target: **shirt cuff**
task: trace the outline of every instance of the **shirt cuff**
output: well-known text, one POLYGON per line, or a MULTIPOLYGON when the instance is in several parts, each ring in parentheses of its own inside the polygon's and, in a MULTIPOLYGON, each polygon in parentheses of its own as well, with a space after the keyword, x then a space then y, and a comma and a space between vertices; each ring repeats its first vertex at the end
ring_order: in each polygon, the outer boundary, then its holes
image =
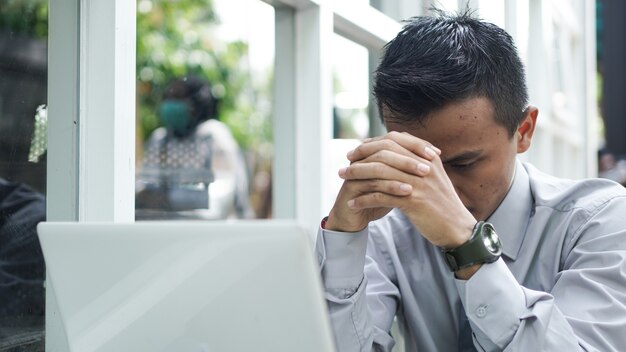
POLYGON ((317 238, 316 249, 318 259, 320 263, 322 278, 327 289, 353 289, 359 286, 363 277, 368 234, 367 228, 361 231, 353 233, 348 233, 325 230, 320 227, 317 238))
POLYGON ((519 326, 521 317, 526 308, 523 290, 502 259, 500 258, 496 262, 482 265, 480 269, 467 281, 454 279, 466 314, 472 325, 480 330, 481 335, 485 336, 493 343, 502 348, 508 345, 512 339, 519 326))

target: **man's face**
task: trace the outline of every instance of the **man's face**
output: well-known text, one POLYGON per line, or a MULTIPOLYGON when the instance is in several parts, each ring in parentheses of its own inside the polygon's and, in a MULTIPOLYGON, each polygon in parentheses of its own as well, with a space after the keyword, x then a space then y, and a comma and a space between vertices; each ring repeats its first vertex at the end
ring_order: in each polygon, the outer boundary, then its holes
POLYGON ((495 122, 493 106, 487 98, 472 98, 462 102, 451 104, 431 114, 423 125, 400 123, 385 119, 388 131, 406 132, 431 143, 442 150, 441 157, 445 170, 462 202, 477 220, 484 220, 492 214, 506 195, 511 183, 515 167, 515 159, 518 149, 518 135, 510 137, 506 128, 495 122))

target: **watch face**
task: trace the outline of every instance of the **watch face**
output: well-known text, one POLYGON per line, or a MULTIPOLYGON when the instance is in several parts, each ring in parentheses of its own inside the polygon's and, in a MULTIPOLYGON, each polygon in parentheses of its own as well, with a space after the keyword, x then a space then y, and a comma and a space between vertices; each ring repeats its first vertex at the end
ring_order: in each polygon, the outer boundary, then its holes
POLYGON ((485 226, 485 230, 483 237, 483 241, 486 249, 495 254, 500 252, 501 248, 501 244, 498 236, 494 230, 494 229, 489 226, 485 226))

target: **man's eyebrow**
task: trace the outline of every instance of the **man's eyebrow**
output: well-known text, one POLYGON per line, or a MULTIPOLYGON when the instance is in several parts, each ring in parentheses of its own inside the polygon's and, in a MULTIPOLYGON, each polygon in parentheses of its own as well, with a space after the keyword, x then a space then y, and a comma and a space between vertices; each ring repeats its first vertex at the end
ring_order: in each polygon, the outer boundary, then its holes
POLYGON ((453 164, 474 159, 482 154, 482 150, 475 150, 471 151, 467 151, 457 155, 451 157, 446 159, 447 160, 441 162, 444 164, 453 164))

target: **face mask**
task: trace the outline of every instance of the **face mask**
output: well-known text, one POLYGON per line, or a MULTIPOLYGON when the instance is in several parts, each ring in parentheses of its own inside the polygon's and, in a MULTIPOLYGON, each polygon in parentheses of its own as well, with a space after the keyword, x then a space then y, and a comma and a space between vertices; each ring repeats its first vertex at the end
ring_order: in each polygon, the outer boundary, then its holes
POLYGON ((161 121, 167 129, 179 135, 183 135, 188 132, 191 125, 191 118, 188 106, 185 102, 174 100, 165 100, 161 105, 159 109, 159 114, 161 121))

